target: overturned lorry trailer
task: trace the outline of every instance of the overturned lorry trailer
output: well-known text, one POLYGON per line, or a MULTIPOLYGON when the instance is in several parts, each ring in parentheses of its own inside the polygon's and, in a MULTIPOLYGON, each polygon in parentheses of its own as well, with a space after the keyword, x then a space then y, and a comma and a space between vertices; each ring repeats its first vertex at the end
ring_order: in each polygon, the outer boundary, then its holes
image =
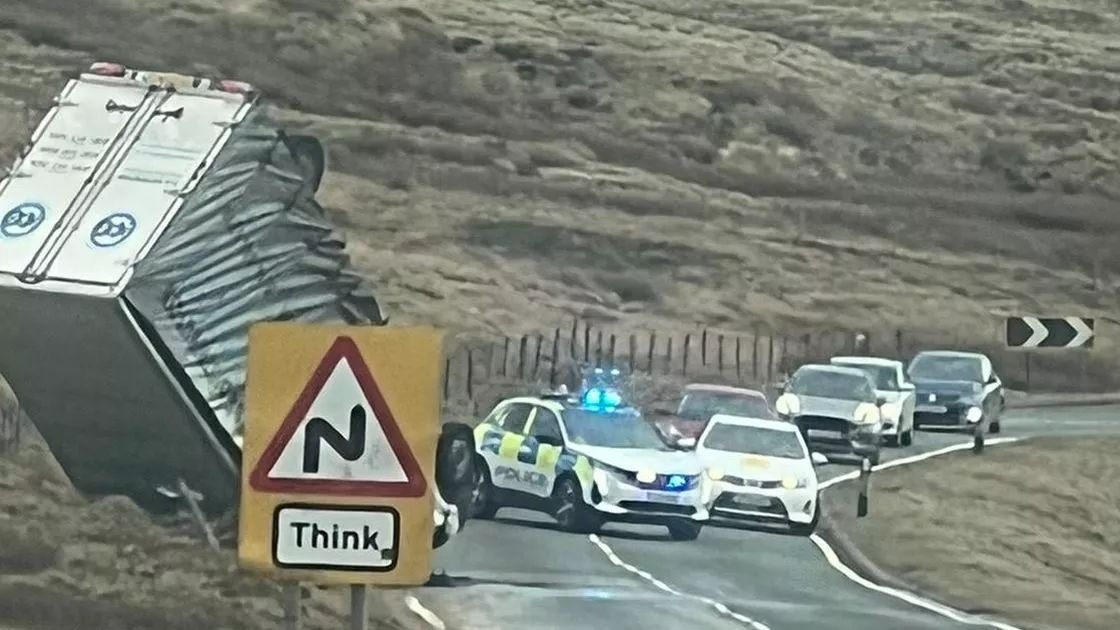
POLYGON ((288 136, 271 124, 252 87, 244 83, 129 70, 115 64, 99 64, 67 83, 0 187, 0 369, 77 488, 91 494, 125 494, 146 507, 159 508, 182 481, 200 496, 203 510, 216 514, 236 506, 248 327, 254 322, 275 320, 379 325, 385 322, 378 304, 349 270, 344 244, 313 197, 324 168, 323 148, 311 138, 288 136))

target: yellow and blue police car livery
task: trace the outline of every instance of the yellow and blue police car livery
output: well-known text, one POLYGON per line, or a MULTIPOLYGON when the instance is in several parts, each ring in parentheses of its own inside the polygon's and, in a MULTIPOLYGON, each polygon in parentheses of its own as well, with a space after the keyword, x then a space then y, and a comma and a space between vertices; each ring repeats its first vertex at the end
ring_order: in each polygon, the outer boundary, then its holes
MULTIPOLYGON (((532 465, 542 473, 553 479, 570 470, 586 488, 591 485, 593 470, 589 459, 561 446, 541 444, 539 440, 530 435, 508 432, 493 424, 484 422, 476 427, 475 436, 479 453, 490 453, 504 460, 514 460, 520 463, 532 465)), ((526 426, 526 430, 531 430, 531 420, 526 426)), ((551 482, 547 489, 551 493, 551 482)), ((527 401, 536 399, 523 399, 527 401)))

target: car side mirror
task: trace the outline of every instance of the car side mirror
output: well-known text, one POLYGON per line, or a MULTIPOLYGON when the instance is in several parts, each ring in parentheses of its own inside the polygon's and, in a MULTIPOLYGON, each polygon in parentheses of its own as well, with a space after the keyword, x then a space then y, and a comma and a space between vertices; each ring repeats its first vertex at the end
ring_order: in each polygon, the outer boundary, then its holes
POLYGON ((882 396, 878 396, 880 397, 877 397, 876 402, 877 406, 881 406, 887 402, 887 398, 882 396))
POLYGON ((542 444, 559 447, 563 446, 563 441, 561 437, 550 435, 542 435, 540 436, 535 436, 538 442, 542 444))
POLYGON ((998 378, 994 373, 987 379, 986 384, 994 384, 999 382, 998 378))
POLYGON ((899 387, 900 391, 906 391, 908 392, 916 390, 916 386, 910 382, 903 382, 899 387))
POLYGON ((821 453, 815 451, 811 453, 811 460, 814 465, 824 465, 830 463, 827 457, 821 453))

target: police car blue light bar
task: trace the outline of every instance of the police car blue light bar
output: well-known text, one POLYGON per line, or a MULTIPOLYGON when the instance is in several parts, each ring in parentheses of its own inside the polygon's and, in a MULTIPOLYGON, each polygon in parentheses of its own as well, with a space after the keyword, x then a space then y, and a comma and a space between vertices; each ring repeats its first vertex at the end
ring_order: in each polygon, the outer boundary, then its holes
POLYGON ((602 388, 590 388, 584 393, 582 401, 585 406, 592 407, 619 407, 622 403, 622 395, 617 391, 612 389, 602 388))

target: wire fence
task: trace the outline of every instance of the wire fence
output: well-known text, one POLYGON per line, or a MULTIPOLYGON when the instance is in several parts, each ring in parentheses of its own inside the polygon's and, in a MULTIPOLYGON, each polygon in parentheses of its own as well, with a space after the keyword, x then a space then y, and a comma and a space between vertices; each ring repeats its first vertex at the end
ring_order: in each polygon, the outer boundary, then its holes
POLYGON ((518 336, 494 339, 454 338, 447 350, 443 378, 444 408, 473 413, 485 412, 498 398, 515 393, 534 393, 533 387, 577 385, 580 365, 614 366, 628 373, 681 378, 764 388, 782 380, 804 363, 825 362, 831 357, 843 354, 871 355, 906 360, 921 350, 950 349, 981 352, 990 356, 998 373, 1008 388, 1024 391, 1094 392, 1120 389, 1114 364, 1084 349, 1034 353, 1008 349, 1002 344, 971 341, 930 333, 915 333, 898 329, 874 332, 849 330, 778 332, 759 327, 745 332, 708 328, 693 330, 631 330, 575 320, 569 325, 518 336))

